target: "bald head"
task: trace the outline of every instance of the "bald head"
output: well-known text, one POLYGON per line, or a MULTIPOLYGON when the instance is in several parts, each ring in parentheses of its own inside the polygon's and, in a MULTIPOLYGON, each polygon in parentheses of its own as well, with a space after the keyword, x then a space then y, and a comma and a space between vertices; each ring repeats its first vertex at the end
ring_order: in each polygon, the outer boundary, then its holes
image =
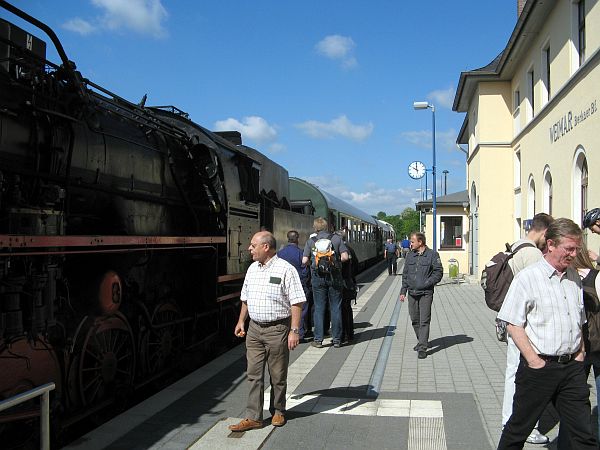
POLYGON ((254 260, 264 264, 276 254, 276 240, 272 233, 265 231, 260 231, 254 235, 248 248, 254 260))

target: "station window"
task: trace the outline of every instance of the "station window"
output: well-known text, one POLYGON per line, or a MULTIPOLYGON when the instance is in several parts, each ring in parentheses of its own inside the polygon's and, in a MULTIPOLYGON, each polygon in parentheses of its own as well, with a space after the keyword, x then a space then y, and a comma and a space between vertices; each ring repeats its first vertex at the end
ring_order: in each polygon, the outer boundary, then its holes
POLYGON ((543 211, 548 214, 552 216, 553 196, 553 191, 552 176, 548 168, 546 168, 544 176, 544 205, 543 211))
POLYGON ((520 90, 516 89, 514 92, 513 102, 513 117, 514 135, 516 136, 521 131, 520 116, 520 102, 521 104, 520 90))
POLYGON ((527 119, 530 120, 535 117, 535 76, 533 68, 527 73, 528 100, 529 105, 528 111, 528 115, 527 119))
POLYGON ((440 238, 441 236, 440 248, 447 249, 458 249, 462 248, 463 232, 463 227, 462 223, 463 219, 461 216, 442 216, 440 219, 440 238))
POLYGON ((542 104, 546 104, 550 100, 551 96, 551 68, 550 47, 549 43, 542 51, 542 87, 543 87, 541 100, 542 104))
POLYGON ((580 66, 584 63, 585 59, 586 39, 585 16, 585 0, 580 0, 578 3, 578 46, 579 64, 580 66))

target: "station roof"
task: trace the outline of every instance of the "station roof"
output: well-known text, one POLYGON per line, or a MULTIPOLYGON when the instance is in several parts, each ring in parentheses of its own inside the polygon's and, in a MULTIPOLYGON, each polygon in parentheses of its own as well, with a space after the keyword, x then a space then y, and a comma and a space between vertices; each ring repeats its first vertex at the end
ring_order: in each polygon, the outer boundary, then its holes
MULTIPOLYGON (((436 199, 436 206, 459 206, 463 207, 469 203, 468 192, 469 191, 465 190, 443 196, 438 196, 436 199)), ((433 203, 432 198, 427 200, 421 201, 416 204, 416 209, 419 210, 426 208, 431 208, 433 203)))

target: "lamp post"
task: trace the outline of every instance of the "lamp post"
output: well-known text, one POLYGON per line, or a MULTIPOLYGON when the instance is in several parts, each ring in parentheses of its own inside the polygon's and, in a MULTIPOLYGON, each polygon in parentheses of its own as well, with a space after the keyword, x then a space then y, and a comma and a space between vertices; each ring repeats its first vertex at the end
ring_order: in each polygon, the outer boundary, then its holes
POLYGON ((447 176, 449 172, 448 170, 443 170, 442 172, 444 176, 444 195, 447 195, 447 176))
POLYGON ((437 252, 437 227, 436 220, 437 222, 436 205, 436 157, 435 134, 435 106, 427 102, 414 102, 412 107, 416 110, 431 109, 432 113, 432 149, 433 157, 432 166, 433 188, 432 192, 433 196, 432 208, 433 228, 433 250, 437 252))

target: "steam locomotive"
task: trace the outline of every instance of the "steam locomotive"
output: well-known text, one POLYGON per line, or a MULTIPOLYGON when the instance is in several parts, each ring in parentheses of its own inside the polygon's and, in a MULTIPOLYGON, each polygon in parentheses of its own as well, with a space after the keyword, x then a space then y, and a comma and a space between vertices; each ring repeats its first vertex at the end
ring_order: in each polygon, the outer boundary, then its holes
MULTIPOLYGON (((311 230, 314 211, 293 210, 287 171, 254 149, 244 146, 237 132, 214 133, 192 122, 186 113, 174 107, 149 107, 128 101, 82 77, 68 57, 55 34, 48 26, 2 0, 0 6, 45 32, 61 58, 61 65, 46 61, 46 42, 0 18, 0 400, 44 383, 54 381, 53 412, 71 421, 92 414, 182 365, 188 352, 211 353, 216 343, 230 341, 238 310, 240 286, 251 259, 247 249, 251 236, 262 227, 273 231, 279 242, 285 242, 285 232, 295 227, 306 238, 311 230)), ((361 259, 361 264, 381 258, 382 229, 371 217, 342 211, 350 228, 349 238, 369 242, 373 250, 361 259)), ((27 405, 0 415, 0 435, 5 424, 37 417, 37 406, 27 405)))

